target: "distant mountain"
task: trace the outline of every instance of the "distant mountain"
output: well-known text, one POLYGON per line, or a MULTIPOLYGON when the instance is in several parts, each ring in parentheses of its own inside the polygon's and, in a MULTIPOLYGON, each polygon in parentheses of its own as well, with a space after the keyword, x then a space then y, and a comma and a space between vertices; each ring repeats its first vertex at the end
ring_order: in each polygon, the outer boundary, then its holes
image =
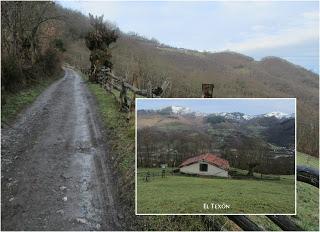
POLYGON ((227 143, 230 146, 241 142, 244 138, 251 137, 257 137, 263 140, 267 143, 271 143, 275 146, 291 148, 294 147, 295 121, 293 114, 287 114, 280 112, 274 112, 258 115, 249 115, 239 112, 223 112, 208 114, 204 114, 193 112, 190 108, 178 106, 170 106, 156 110, 138 110, 138 129, 141 129, 146 126, 151 127, 158 130, 175 133, 191 133, 207 134, 215 139, 219 146, 226 146, 227 143))
POLYGON ((155 110, 138 110, 138 114, 151 114, 172 115, 185 115, 199 117, 215 117, 222 118, 225 120, 250 120, 256 118, 270 118, 274 117, 278 119, 283 119, 294 118, 296 114, 288 114, 281 112, 271 112, 263 114, 257 115, 249 115, 239 112, 220 112, 209 114, 201 112, 192 111, 191 109, 187 107, 177 106, 170 106, 155 110))

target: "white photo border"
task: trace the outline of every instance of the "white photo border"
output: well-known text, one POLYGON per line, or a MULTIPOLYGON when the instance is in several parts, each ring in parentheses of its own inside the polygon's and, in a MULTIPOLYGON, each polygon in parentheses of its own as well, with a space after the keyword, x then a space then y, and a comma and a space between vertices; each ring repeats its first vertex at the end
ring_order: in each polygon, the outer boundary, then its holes
POLYGON ((297 102, 296 98, 136 98, 135 101, 135 158, 135 215, 140 216, 147 216, 168 215, 166 216, 173 215, 213 215, 269 215, 297 215, 297 102), (204 100, 208 101, 209 100, 226 100, 231 100, 294 100, 295 104, 295 212, 290 214, 291 213, 259 213, 255 214, 249 213, 162 213, 164 214, 158 213, 138 213, 137 210, 138 205, 137 204, 137 109, 137 105, 138 101, 163 100, 200 100, 198 101, 204 100))

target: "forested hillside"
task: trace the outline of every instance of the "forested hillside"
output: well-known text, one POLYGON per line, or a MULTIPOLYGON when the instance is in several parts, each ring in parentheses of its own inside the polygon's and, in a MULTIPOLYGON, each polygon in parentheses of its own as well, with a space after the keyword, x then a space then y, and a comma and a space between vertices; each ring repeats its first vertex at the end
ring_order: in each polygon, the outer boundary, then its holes
POLYGON ((214 83, 214 97, 296 97, 297 101, 298 141, 297 139, 298 149, 310 154, 318 155, 318 86, 319 80, 316 74, 276 57, 268 57, 260 61, 256 61, 249 57, 236 53, 231 52, 211 53, 203 53, 188 50, 172 48, 161 45, 153 41, 147 40, 140 37, 127 35, 121 37, 116 44, 113 53, 115 72, 121 75, 129 75, 133 72, 139 72, 141 85, 144 86, 149 79, 154 83, 159 85, 166 78, 172 80, 172 87, 167 97, 201 97, 201 83, 214 83))
MULTIPOLYGON (((140 87, 144 87, 149 80, 155 85, 160 85, 165 78, 171 80, 171 89, 167 93, 167 97, 201 97, 201 83, 211 83, 215 84, 214 97, 297 97, 298 143, 298 150, 317 156, 318 152, 318 75, 279 58, 269 57, 256 61, 250 57, 232 52, 209 53, 175 48, 164 45, 155 40, 150 40, 133 33, 127 34, 119 32, 120 36, 116 43, 111 45, 112 49, 114 72, 131 80, 134 73, 137 74, 140 87)), ((16 91, 52 75, 58 70, 62 62, 66 62, 79 68, 86 68, 90 67, 89 58, 89 50, 85 47, 84 37, 91 27, 88 17, 72 10, 64 9, 57 4, 50 2, 16 2, 12 4, 2 1, 2 90, 2 94, 5 98, 7 92, 16 91)))

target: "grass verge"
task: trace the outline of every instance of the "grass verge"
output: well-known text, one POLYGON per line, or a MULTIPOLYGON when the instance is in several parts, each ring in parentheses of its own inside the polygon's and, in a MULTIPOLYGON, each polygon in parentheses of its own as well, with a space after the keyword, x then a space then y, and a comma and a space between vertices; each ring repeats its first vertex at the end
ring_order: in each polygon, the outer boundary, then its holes
POLYGON ((134 164, 134 144, 135 136, 134 121, 132 120, 128 123, 126 120, 126 115, 120 112, 117 101, 115 100, 113 95, 108 93, 97 84, 89 83, 89 89, 95 96, 98 104, 99 110, 103 120, 105 128, 109 130, 108 131, 109 139, 112 151, 113 158, 117 161, 118 168, 120 169, 120 174, 125 174, 134 164))
MULTIPOLYGON (((292 216, 293 220, 305 230, 308 231, 319 231, 319 189, 315 187, 305 183, 301 182, 297 182, 297 215, 292 216)), ((297 152, 297 164, 315 168, 318 169, 319 167, 319 159, 317 158, 303 153, 297 152)))
POLYGON ((60 77, 61 77, 61 73, 54 78, 49 78, 27 88, 16 93, 6 94, 5 99, 6 99, 6 103, 1 105, 1 126, 3 126, 3 122, 7 124, 14 120, 17 115, 24 109, 29 105, 34 102, 39 95, 51 84, 60 77))
POLYGON ((318 169, 319 167, 319 159, 316 157, 312 156, 299 152, 297 152, 297 164, 299 165, 303 165, 314 168, 318 169))

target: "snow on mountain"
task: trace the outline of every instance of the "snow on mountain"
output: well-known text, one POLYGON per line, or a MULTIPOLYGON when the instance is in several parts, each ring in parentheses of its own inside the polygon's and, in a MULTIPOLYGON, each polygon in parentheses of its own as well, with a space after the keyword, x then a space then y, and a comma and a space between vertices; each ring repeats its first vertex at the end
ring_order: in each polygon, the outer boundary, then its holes
POLYGON ((225 117, 226 119, 239 120, 248 120, 252 118, 252 116, 248 115, 238 112, 220 112, 218 113, 212 113, 215 115, 225 117))
MULTIPOLYGON (((271 112, 263 114, 257 115, 249 115, 239 112, 215 112, 217 113, 212 113, 212 115, 221 116, 227 119, 234 120, 250 120, 256 118, 270 117, 268 118, 274 117, 278 119, 283 119, 294 118, 295 114, 294 113, 290 114, 288 114, 281 112, 271 112)), ((155 111, 164 114, 188 115, 192 115, 198 117, 203 117, 208 115, 207 113, 199 112, 195 112, 191 110, 191 109, 187 107, 177 106, 168 106, 155 111)))
POLYGON ((259 115, 248 115, 243 113, 237 112, 220 112, 216 113, 212 113, 214 114, 212 115, 221 116, 227 119, 236 120, 250 120, 254 118, 271 117, 276 117, 277 119, 294 118, 295 116, 295 114, 288 114, 280 112, 271 112, 259 115))
POLYGON ((189 108, 188 107, 176 106, 167 106, 169 107, 165 107, 158 110, 158 112, 168 114, 185 115, 187 115, 199 117, 203 117, 207 115, 206 113, 201 112, 197 112, 193 111, 189 108))
POLYGON ((187 107, 175 106, 171 106, 171 109, 172 113, 177 114, 187 114, 191 113, 191 109, 187 107))
POLYGON ((291 113, 293 114, 289 114, 289 118, 295 118, 295 113, 291 113))
POLYGON ((274 117, 278 119, 290 118, 295 117, 294 113, 290 114, 288 114, 281 112, 268 112, 270 113, 266 113, 258 116, 259 117, 274 117))
POLYGON ((170 114, 183 115, 190 114, 192 113, 191 109, 187 107, 175 106, 169 106, 167 107, 162 108, 158 110, 156 110, 156 111, 162 114, 170 114))
POLYGON ((248 120, 252 119, 253 117, 254 119, 254 116, 248 115, 243 115, 243 119, 248 120))

